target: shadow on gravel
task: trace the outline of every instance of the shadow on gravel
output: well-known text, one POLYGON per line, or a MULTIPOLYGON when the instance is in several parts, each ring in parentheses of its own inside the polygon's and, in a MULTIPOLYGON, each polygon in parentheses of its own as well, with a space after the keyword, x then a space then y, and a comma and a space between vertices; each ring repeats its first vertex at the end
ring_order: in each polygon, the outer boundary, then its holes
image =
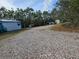
POLYGON ((8 38, 18 34, 22 32, 28 30, 26 29, 20 29, 22 30, 18 30, 9 32, 0 33, 0 40, 8 38))

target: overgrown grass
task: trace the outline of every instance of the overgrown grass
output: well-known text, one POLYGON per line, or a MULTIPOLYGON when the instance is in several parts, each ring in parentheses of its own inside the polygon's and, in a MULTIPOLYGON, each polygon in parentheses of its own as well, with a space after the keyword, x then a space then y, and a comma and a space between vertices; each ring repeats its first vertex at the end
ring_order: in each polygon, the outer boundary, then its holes
POLYGON ((55 31, 59 31, 70 32, 79 32, 79 28, 78 27, 72 28, 66 27, 62 24, 56 24, 56 25, 51 28, 51 29, 55 31))
POLYGON ((0 40, 8 38, 16 35, 26 30, 27 29, 23 29, 19 30, 10 32, 0 33, 0 40))

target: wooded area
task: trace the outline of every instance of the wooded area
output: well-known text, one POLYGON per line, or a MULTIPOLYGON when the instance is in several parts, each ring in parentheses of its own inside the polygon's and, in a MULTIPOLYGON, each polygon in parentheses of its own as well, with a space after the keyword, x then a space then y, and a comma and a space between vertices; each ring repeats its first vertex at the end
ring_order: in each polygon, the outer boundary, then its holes
POLYGON ((55 22, 56 19, 58 19, 62 22, 60 23, 65 23, 66 21, 66 24, 65 25, 69 27, 78 27, 79 25, 79 0, 58 0, 58 1, 55 8, 51 10, 53 11, 50 13, 47 11, 45 11, 41 12, 40 10, 36 11, 33 10, 35 9, 27 7, 26 9, 22 9, 18 8, 15 10, 14 9, 8 10, 4 7, 0 8, 0 19, 14 19, 18 20, 22 22, 22 27, 28 27, 31 23, 32 26, 36 26, 47 25, 49 21, 50 22, 53 22, 51 21, 55 22))
POLYGON ((53 19, 60 19, 60 20, 62 23, 65 23, 65 26, 74 28, 74 27, 79 27, 79 0, 58 0, 58 2, 56 8, 52 11, 51 15, 52 14, 52 17, 53 19), (66 23, 65 22, 66 22, 66 23))
POLYGON ((49 23, 47 22, 52 22, 53 20, 52 18, 51 20, 50 13, 47 11, 41 12, 40 10, 36 11, 34 11, 34 9, 28 7, 25 9, 16 8, 18 9, 16 10, 12 10, 14 9, 9 10, 4 7, 3 7, 1 8, 0 9, 0 19, 14 19, 18 20, 22 22, 22 27, 25 28, 23 27, 28 27, 29 25, 36 26, 47 25, 49 23))

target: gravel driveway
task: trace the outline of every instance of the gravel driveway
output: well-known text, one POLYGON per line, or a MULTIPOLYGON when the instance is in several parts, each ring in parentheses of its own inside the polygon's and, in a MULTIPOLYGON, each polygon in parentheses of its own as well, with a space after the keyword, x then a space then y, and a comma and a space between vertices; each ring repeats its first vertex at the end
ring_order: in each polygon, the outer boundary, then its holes
POLYGON ((45 26, 41 27, 33 28, 27 31, 22 32, 19 34, 13 37, 6 39, 5 39, 1 41, 0 42, 0 59, 79 59, 79 33, 75 33, 61 32, 54 31, 49 29, 51 26, 45 26))

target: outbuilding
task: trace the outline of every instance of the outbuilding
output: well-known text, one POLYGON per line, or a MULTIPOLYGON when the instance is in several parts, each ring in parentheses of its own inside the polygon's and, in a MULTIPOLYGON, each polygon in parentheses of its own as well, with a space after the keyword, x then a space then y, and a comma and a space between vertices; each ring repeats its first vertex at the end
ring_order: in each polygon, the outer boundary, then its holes
POLYGON ((17 30, 21 29, 21 22, 16 20, 9 20, 1 19, 0 22, 0 32, 5 32, 17 30))

